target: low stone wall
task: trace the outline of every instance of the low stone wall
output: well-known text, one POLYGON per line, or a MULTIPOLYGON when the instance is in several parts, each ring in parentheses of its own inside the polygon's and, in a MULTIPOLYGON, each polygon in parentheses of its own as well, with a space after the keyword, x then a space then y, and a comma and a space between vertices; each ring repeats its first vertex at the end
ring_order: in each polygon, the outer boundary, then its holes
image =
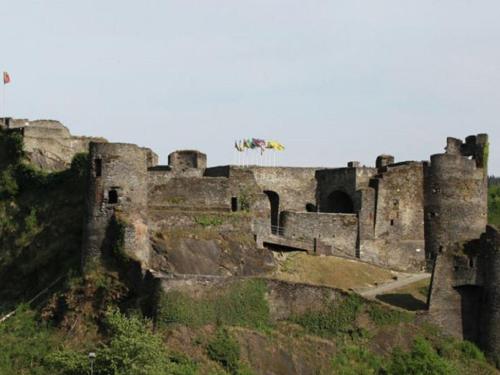
MULTIPOLYGON (((334 304, 339 303, 345 299, 349 294, 343 290, 326 287, 264 278, 257 278, 266 284, 267 291, 266 296, 270 311, 270 319, 274 321, 284 320, 292 316, 297 316, 309 311, 319 311, 325 308, 325 305, 332 303, 334 304)), ((251 280, 256 278, 232 277, 202 276, 190 275, 166 275, 158 279, 160 281, 162 290, 167 293, 173 291, 181 292, 193 298, 201 298, 212 293, 222 293, 226 290, 229 290, 233 284, 247 280, 251 280)))
POLYGON ((161 178, 159 173, 155 172, 158 176, 148 178, 151 184, 148 189, 148 203, 150 207, 161 208, 173 210, 218 211, 231 211, 231 195, 229 182, 227 178, 219 177, 210 178, 204 177, 185 177, 161 178), (164 183, 155 183, 160 181, 164 183))
POLYGON ((288 238, 309 240, 317 239, 333 248, 330 255, 337 255, 355 257, 358 228, 358 220, 356 214, 315 213, 286 211, 281 213, 281 224, 284 236, 288 238))
POLYGON ((251 232, 254 219, 251 215, 243 213, 221 212, 207 212, 202 210, 198 211, 175 211, 152 206, 148 210, 148 226, 154 231, 174 231, 179 229, 186 230, 209 228, 214 228, 222 232, 229 232, 236 231, 251 232))
POLYGON ((419 272, 425 269, 425 244, 424 240, 399 240, 393 238, 389 239, 360 240, 359 258, 364 261, 397 270, 408 272, 419 272))

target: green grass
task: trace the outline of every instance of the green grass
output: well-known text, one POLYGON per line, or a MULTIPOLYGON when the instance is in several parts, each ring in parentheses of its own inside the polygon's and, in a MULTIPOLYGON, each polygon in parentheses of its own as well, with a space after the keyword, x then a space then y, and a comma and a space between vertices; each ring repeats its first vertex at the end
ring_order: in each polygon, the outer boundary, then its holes
POLYGON ((335 356, 332 361, 332 369, 334 374, 353 375, 372 375, 379 374, 382 367, 383 358, 372 353, 370 351, 363 347, 355 345, 347 345, 341 349, 335 356))
POLYGON ((60 340, 56 334, 55 329, 50 329, 47 325, 37 321, 35 312, 31 310, 25 305, 21 305, 17 310, 15 315, 0 325, 0 374, 26 374, 41 375, 50 373, 44 368, 43 361, 49 354, 51 349, 60 344, 60 340))
POLYGON ((308 332, 323 337, 333 337, 342 334, 351 333, 357 331, 355 323, 357 317, 363 308, 364 302, 362 298, 355 294, 351 294, 339 303, 335 302, 331 302, 326 305, 324 310, 312 310, 300 315, 290 317, 291 321, 300 325, 308 332))
MULTIPOLYGON (((197 371, 197 364, 182 356, 170 354, 162 341, 161 336, 153 333, 151 323, 136 316, 127 317, 116 310, 110 309, 106 314, 103 327, 107 332, 107 339, 93 350, 96 354, 95 363, 96 374, 151 375, 194 375, 197 371)), ((64 349, 50 353, 45 362, 47 368, 51 370, 51 374, 68 375, 87 375, 89 370, 87 352, 64 349)))
POLYGON ((488 200, 488 205, 489 209, 488 218, 489 223, 494 225, 500 228, 500 185, 493 185, 489 187, 488 200))
POLYGON ((353 375, 398 375, 405 374, 424 375, 429 374, 444 375, 495 374, 496 372, 486 361, 483 354, 479 351, 475 345, 467 342, 460 342, 449 338, 445 339, 446 344, 442 341, 434 342, 422 336, 416 336, 410 350, 405 351, 400 348, 396 348, 386 356, 382 356, 375 354, 365 347, 351 345, 347 345, 341 348, 332 361, 332 372, 336 374, 353 375))
POLYGON ((220 216, 208 215, 202 215, 195 217, 195 222, 203 227, 215 226, 219 226, 223 224, 223 220, 220 216))
POLYGON ((212 360, 218 363, 231 375, 249 375, 254 374, 247 367, 247 366, 240 361, 240 347, 238 341, 223 327, 219 327, 215 334, 208 344, 206 349, 208 357, 212 360))
POLYGON ((195 327, 207 324, 215 324, 236 325, 255 328, 264 329, 270 325, 269 308, 265 295, 266 291, 266 283, 261 280, 242 280, 232 285, 226 290, 220 291, 198 298, 193 298, 179 291, 168 292, 161 297, 158 318, 159 324, 167 324, 176 323, 195 327))
POLYGON ((398 310, 390 309, 381 306, 376 304, 371 304, 368 309, 368 313, 372 321, 378 326, 393 325, 398 324, 402 322, 409 322, 413 321, 413 315, 407 312, 398 310))

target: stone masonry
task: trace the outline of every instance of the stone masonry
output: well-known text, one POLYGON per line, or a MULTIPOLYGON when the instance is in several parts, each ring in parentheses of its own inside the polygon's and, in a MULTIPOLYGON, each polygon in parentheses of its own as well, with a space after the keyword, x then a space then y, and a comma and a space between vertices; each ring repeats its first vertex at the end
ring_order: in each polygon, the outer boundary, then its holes
POLYGON ((0 119, 0 128, 22 133, 28 160, 40 168, 51 171, 67 168, 76 153, 89 152, 89 175, 83 245, 83 269, 102 264, 111 251, 114 231, 122 224, 122 252, 144 271, 160 272, 164 275, 182 275, 186 278, 259 275, 274 268, 272 251, 306 251, 314 254, 343 256, 405 271, 433 270, 428 303, 428 318, 451 335, 477 342, 490 356, 500 360, 500 293, 497 287, 500 281, 500 234, 496 228, 487 227, 487 163, 488 137, 484 133, 464 139, 448 138, 445 153, 432 155, 429 161, 396 162, 393 156, 384 154, 377 157, 374 167, 367 167, 354 160, 341 168, 309 168, 242 166, 207 167, 207 155, 195 150, 180 150, 169 154, 169 165, 158 165, 158 156, 149 149, 130 144, 110 143, 101 138, 75 137, 60 122, 0 119))

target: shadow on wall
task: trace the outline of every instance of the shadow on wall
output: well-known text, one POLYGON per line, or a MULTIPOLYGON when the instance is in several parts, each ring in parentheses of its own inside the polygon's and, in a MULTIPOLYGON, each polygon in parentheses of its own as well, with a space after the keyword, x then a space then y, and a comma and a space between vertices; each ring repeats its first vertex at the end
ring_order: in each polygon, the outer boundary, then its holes
POLYGON ((392 294, 385 294, 377 295, 376 298, 381 301, 394 306, 402 308, 411 311, 427 310, 427 304, 421 300, 416 298, 412 295, 408 293, 394 293, 392 294))
POLYGON ((327 204, 325 208, 324 206, 322 212, 335 213, 354 213, 354 207, 353 202, 350 196, 346 193, 342 191, 337 190, 332 192, 328 197, 327 204))
POLYGON ((483 292, 483 288, 475 285, 465 285, 454 288, 460 294, 461 302, 462 325, 463 337, 466 340, 473 342, 478 343, 479 339, 478 334, 479 336, 480 309, 482 305, 481 301, 483 292))
POLYGON ((279 219, 279 205, 280 201, 279 196, 276 192, 268 190, 264 191, 264 192, 267 196, 270 202, 271 222, 271 231, 274 235, 278 233, 279 219))

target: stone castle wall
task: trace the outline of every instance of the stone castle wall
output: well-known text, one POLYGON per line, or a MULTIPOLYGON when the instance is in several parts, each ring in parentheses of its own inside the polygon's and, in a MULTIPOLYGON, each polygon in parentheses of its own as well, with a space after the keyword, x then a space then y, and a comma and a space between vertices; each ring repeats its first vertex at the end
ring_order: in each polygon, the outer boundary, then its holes
POLYGON ((408 162, 388 165, 381 162, 387 161, 388 155, 378 163, 382 165, 379 169, 379 173, 370 180, 371 188, 361 190, 362 197, 365 201, 361 202, 360 221, 360 237, 359 250, 361 258, 371 262, 396 269, 416 271, 422 270, 425 265, 424 222, 423 163, 417 162, 408 162), (372 193, 369 189, 373 189, 372 193))
POLYGON ((79 153, 84 153, 88 152, 90 142, 107 142, 104 138, 75 136, 71 135, 68 129, 58 121, 48 120, 41 120, 31 121, 23 119, 0 119, 0 127, 20 131, 23 136, 24 150, 28 160, 31 164, 41 169, 48 171, 57 171, 65 169, 69 167, 74 156, 79 153))
POLYGON ((360 167, 345 167, 347 168, 323 169, 316 172, 317 187, 316 190, 316 198, 319 212, 331 212, 330 206, 331 206, 330 198, 332 193, 336 191, 340 191, 346 193, 352 201, 355 210, 359 210, 361 203, 356 191, 369 186, 369 181, 376 173, 376 168, 360 167))
POLYGON ((327 255, 334 255, 356 257, 356 249, 358 220, 356 214, 315 213, 284 211, 281 217, 281 225, 283 229, 283 236, 298 240, 310 240, 317 239, 330 246, 331 246, 331 253, 327 255))
POLYGON ((231 211, 231 200, 230 181, 226 178, 188 177, 172 177, 160 183, 153 183, 149 185, 148 198, 148 205, 157 209, 162 208, 168 210, 193 211, 231 211))

